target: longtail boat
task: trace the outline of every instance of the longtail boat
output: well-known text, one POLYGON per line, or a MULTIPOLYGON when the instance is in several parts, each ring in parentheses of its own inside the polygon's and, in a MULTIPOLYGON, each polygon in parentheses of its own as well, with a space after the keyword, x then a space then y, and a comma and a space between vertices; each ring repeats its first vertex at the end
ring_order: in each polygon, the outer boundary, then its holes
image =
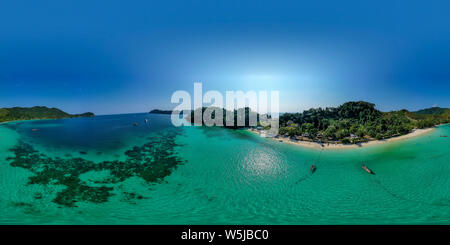
POLYGON ((370 174, 374 174, 374 172, 364 165, 362 165, 362 168, 367 172, 370 174))

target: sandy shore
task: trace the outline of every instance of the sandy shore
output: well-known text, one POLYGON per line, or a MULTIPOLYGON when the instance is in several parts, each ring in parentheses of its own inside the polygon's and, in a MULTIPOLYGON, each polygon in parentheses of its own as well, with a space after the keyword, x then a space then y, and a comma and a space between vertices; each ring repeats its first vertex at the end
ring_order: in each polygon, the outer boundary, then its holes
MULTIPOLYGON (((286 143, 303 146, 303 147, 321 149, 347 149, 358 148, 364 146, 375 145, 390 142, 402 140, 414 137, 428 133, 432 132, 436 128, 432 127, 432 128, 421 129, 417 129, 409 134, 404 135, 381 140, 373 140, 368 142, 357 144, 337 144, 327 143, 321 144, 314 142, 305 141, 293 140, 287 137, 271 138, 270 139, 286 143)), ((250 130, 249 131, 254 133, 259 134, 259 132, 250 130)))

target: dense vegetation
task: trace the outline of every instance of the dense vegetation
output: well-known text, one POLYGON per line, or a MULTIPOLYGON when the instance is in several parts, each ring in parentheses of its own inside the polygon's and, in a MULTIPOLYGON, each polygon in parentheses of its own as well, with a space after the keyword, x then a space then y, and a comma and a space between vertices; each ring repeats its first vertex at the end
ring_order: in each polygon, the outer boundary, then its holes
POLYGON ((84 117, 91 117, 96 116, 91 112, 80 114, 69 114, 59 109, 55 108, 50 108, 42 106, 36 106, 29 108, 20 107, 6 108, 0 108, 0 122, 12 121, 19 120, 45 119, 59 119, 63 118, 84 117))
POLYGON ((406 134, 410 132, 415 128, 424 128, 433 126, 442 123, 448 123, 450 119, 449 109, 439 110, 432 110, 430 109, 419 111, 423 113, 416 113, 405 110, 386 112, 382 112, 376 109, 374 104, 362 101, 357 102, 347 102, 336 108, 328 107, 324 109, 320 108, 307 110, 302 113, 286 113, 280 116, 280 134, 303 140, 326 142, 355 143, 365 142, 371 139, 382 139, 406 134))
MULTIPOLYGON (((230 126, 229 127, 226 123, 226 116, 227 112, 231 113, 231 111, 226 111, 228 110, 221 108, 217 108, 222 111, 222 122, 224 127, 234 129, 248 127, 253 125, 250 125, 250 115, 255 116, 256 116, 256 123, 260 122, 259 121, 259 114, 255 112, 252 112, 250 108, 248 107, 244 107, 246 108, 241 108, 232 112, 234 116, 233 118, 234 120, 234 124, 230 126), (240 126, 238 126, 238 120, 243 113, 244 117, 244 125, 240 126)), ((202 110, 201 115, 203 115, 206 109, 209 108, 213 109, 213 107, 203 107, 196 109, 196 110, 191 112, 191 114, 187 116, 186 120, 187 120, 192 123, 194 123, 194 115, 195 111, 197 111, 202 110)), ((211 117, 212 119, 216 119, 214 111, 213 113, 212 111, 211 117)), ((202 125, 205 124, 205 123, 202 116, 202 125)))

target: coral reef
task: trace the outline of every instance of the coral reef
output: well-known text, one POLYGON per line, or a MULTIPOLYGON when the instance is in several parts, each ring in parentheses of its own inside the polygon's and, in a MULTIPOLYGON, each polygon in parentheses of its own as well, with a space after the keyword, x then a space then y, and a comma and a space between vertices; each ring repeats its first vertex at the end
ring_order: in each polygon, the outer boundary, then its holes
MULTIPOLYGON (((84 201, 99 203, 106 202, 111 195, 114 188, 110 185, 122 182, 131 177, 135 176, 140 177, 148 183, 161 183, 165 177, 171 174, 176 167, 184 162, 179 157, 174 154, 174 148, 179 145, 175 143, 175 137, 181 132, 178 130, 169 130, 155 137, 152 137, 149 142, 141 146, 136 146, 125 152, 126 157, 126 161, 104 161, 97 163, 81 158, 51 158, 37 151, 29 144, 20 141, 11 151, 15 152, 15 157, 10 157, 7 159, 12 167, 20 167, 30 171, 35 174, 29 178, 28 184, 55 185, 64 185, 66 188, 59 192, 53 200, 57 204, 69 207, 75 207, 77 202, 84 201), (91 171, 102 171, 108 169, 111 176, 100 183, 103 186, 90 186, 79 178, 81 174, 91 171)), ((125 193, 128 199, 142 199, 142 195, 125 193)), ((37 198, 42 198, 41 194, 34 197, 37 198)))

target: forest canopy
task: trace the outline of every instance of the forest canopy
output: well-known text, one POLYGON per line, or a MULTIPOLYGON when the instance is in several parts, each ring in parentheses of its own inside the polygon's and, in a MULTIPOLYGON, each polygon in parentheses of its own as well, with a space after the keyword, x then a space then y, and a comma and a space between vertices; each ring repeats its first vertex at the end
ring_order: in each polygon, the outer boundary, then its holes
POLYGON ((21 120, 44 119, 60 119, 64 118, 85 117, 91 117, 95 116, 93 112, 89 112, 81 114, 70 114, 56 108, 50 108, 43 106, 36 106, 28 108, 24 107, 0 108, 0 122, 12 121, 21 120))
POLYGON ((371 139, 383 139, 406 134, 417 128, 424 128, 429 127, 450 121, 450 110, 442 108, 438 109, 430 108, 416 112, 410 112, 405 110, 386 112, 382 112, 377 109, 373 103, 361 101, 355 102, 347 102, 337 107, 318 108, 306 110, 302 113, 286 113, 280 116, 280 134, 305 140, 325 142, 358 143, 367 141, 371 139))

